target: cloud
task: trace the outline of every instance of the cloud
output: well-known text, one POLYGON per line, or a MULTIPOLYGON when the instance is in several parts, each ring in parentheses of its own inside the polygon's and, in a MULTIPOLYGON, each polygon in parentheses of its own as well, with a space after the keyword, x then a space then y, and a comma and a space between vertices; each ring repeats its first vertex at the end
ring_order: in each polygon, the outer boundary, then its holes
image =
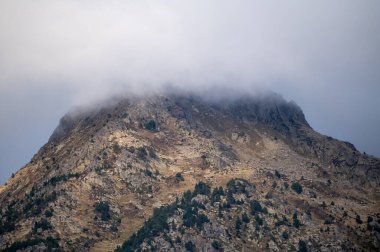
MULTIPOLYGON (((121 87, 126 87, 138 90, 143 87, 155 88, 169 82, 188 87, 223 83, 229 85, 260 85, 277 86, 273 82, 286 81, 295 85, 332 85, 321 77, 359 68, 364 73, 375 70, 368 67, 379 62, 377 23, 376 2, 358 3, 354 1, 321 1, 317 3, 293 1, 279 3, 275 1, 193 1, 186 3, 175 1, 70 1, 2 1, 0 28, 1 32, 0 52, 1 88, 32 86, 63 85, 77 91, 79 100, 99 95, 121 87)), ((370 85, 375 85, 376 77, 370 85)), ((333 85, 340 85, 338 80, 333 85)))
MULTIPOLYGON (((143 92, 160 89, 168 83, 177 87, 195 90, 203 90, 210 87, 232 87, 236 89, 268 88, 283 94, 286 98, 295 100, 304 110, 313 127, 325 133, 358 143, 362 149, 368 146, 379 155, 380 147, 370 135, 361 141, 361 132, 373 132, 380 127, 378 95, 380 91, 380 47, 380 17, 378 13, 380 2, 375 0, 361 1, 348 0, 328 1, 279 1, 267 0, 257 1, 197 0, 189 1, 151 0, 130 1, 72 0, 60 1, 48 0, 2 0, 0 4, 0 98, 1 102, 0 117, 3 124, 0 128, 1 132, 10 132, 15 121, 11 116, 17 113, 20 117, 37 112, 30 108, 43 107, 44 115, 56 115, 48 125, 55 125, 62 113, 70 107, 90 102, 121 92, 143 92), (54 109, 48 109, 52 100, 56 102, 54 109), (346 131, 342 135, 342 124, 346 131)), ((46 139, 51 132, 45 132, 46 139)), ((34 125, 31 119, 29 126, 34 125)))

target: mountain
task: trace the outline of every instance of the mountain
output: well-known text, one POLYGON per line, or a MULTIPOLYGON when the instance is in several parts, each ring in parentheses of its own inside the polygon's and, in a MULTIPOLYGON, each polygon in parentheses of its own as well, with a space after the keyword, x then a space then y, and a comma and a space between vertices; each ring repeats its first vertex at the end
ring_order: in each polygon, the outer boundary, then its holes
POLYGON ((0 190, 0 251, 155 251, 378 251, 380 247, 380 159, 360 153, 353 145, 315 132, 307 122, 301 109, 293 102, 288 102, 275 94, 252 96, 247 95, 231 98, 204 98, 198 95, 177 93, 119 98, 100 106, 73 111, 64 116, 47 143, 38 152, 27 165, 20 169, 0 190))

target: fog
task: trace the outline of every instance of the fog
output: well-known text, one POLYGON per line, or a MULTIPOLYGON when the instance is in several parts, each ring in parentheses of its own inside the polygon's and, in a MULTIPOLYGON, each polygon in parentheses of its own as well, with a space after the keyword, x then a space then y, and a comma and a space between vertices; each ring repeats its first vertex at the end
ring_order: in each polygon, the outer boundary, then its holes
POLYGON ((51 1, 1 0, 0 5, 0 184, 27 162, 47 140, 58 123, 60 117, 72 107, 92 103, 116 94, 159 91, 167 85, 191 91, 232 89, 244 92, 259 89, 268 89, 281 94, 288 100, 293 100, 303 109, 307 119, 313 128, 322 133, 351 142, 361 151, 380 156, 380 70, 380 2, 376 0, 357 1, 351 0, 323 1, 227 1, 221 0, 197 1, 89 1, 81 0, 51 1))

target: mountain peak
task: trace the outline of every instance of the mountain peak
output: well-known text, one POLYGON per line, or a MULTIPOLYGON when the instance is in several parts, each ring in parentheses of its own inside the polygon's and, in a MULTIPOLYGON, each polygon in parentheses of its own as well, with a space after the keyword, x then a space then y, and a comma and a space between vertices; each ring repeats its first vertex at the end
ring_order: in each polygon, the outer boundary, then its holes
POLYGON ((377 245, 370 242, 376 239, 377 218, 372 206, 379 204, 379 186, 380 160, 360 154, 352 145, 317 133, 309 126, 300 107, 276 94, 258 95, 235 95, 220 97, 174 93, 116 98, 101 105, 74 110, 63 117, 47 144, 7 184, 0 193, 1 214, 0 233, 0 248, 6 250, 28 250, 49 249, 107 251, 122 245, 118 250, 213 250, 223 247, 226 251, 259 249, 290 250, 302 245, 313 249, 344 248, 345 241, 353 235, 349 247, 355 249, 374 249, 377 245), (351 228, 365 228, 361 221, 367 217, 372 228, 367 231, 353 234, 351 228))

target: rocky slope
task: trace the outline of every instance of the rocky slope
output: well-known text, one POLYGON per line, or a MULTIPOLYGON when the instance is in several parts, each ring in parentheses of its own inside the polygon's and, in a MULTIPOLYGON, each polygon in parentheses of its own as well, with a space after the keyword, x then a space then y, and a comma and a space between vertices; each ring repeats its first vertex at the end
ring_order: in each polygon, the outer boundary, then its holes
POLYGON ((205 100, 195 95, 157 95, 118 99, 99 108, 73 112, 64 116, 47 144, 41 148, 29 163, 14 175, 0 191, 0 250, 11 251, 19 250, 108 251, 116 249, 121 250, 207 251, 243 251, 262 250, 277 251, 301 249, 320 251, 339 251, 343 250, 374 251, 380 248, 380 160, 360 153, 350 144, 317 133, 307 123, 301 109, 295 104, 272 94, 264 97, 242 97, 238 99, 205 100))

